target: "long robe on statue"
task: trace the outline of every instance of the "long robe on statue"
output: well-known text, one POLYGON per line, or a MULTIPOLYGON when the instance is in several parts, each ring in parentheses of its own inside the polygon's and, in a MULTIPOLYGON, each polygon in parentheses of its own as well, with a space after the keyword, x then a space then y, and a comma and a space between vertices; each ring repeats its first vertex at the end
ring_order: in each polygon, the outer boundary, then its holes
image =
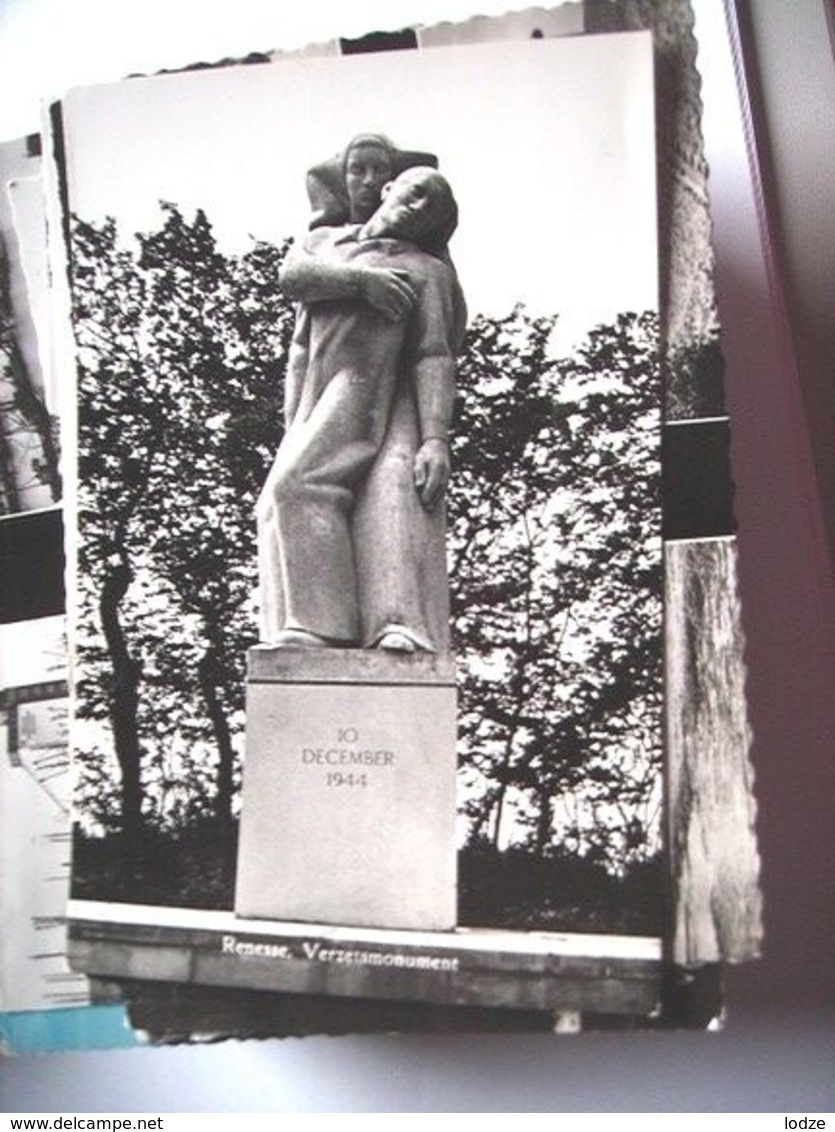
POLYGON ((387 631, 402 631, 420 648, 443 652, 449 648, 449 602, 445 555, 445 515, 442 503, 430 511, 423 507, 414 483, 414 457, 423 439, 445 433, 448 421, 427 419, 426 405, 434 403, 431 389, 418 399, 416 381, 451 382, 461 333, 461 300, 455 272, 445 263, 396 238, 358 239, 359 226, 314 229, 306 238, 305 251, 343 263, 407 270, 417 297, 408 318, 396 323, 360 299, 313 302, 302 311, 303 326, 294 336, 287 376, 288 427, 258 504, 261 640, 269 644, 283 628, 301 628, 337 642, 373 647, 387 631))

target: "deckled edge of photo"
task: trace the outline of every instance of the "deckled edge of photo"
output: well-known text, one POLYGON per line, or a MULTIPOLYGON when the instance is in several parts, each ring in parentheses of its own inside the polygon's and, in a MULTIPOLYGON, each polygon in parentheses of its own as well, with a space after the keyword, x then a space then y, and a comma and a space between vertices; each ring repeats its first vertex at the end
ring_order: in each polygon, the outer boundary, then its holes
MULTIPOLYGON (((536 8, 522 13, 513 11, 505 17, 472 17, 461 24, 445 23, 426 28, 413 28, 416 39, 422 47, 445 43, 472 43, 471 34, 478 43, 484 38, 504 38, 535 33, 541 26, 545 16, 565 14, 569 23, 579 17, 579 22, 560 34, 577 34, 583 30, 583 5, 572 3, 555 10, 536 8), (502 26, 506 21, 511 27, 510 35, 504 34, 502 26)), ((754 957, 758 952, 761 929, 758 922, 758 912, 754 912, 754 921, 747 930, 737 937, 737 945, 729 949, 722 943, 728 936, 718 924, 712 936, 713 943, 707 948, 698 945, 682 946, 677 943, 671 948, 671 959, 683 967, 698 967, 724 959, 735 961, 754 957)), ((242 62, 259 63, 278 61, 287 58, 313 57, 343 53, 341 41, 335 40, 310 45, 306 48, 273 51, 263 54, 250 55, 242 60, 223 60, 211 66, 234 66, 242 62)), ((733 629, 737 635, 732 662, 739 672, 744 670, 741 664, 742 644, 738 626, 733 629)), ((738 751, 747 767, 750 737, 745 729, 740 735, 738 751)), ((755 843, 754 864, 749 865, 749 872, 754 878, 754 888, 758 893, 758 862, 755 843)), ((708 269, 710 295, 709 319, 715 320, 715 308, 713 304, 712 277, 708 269)), ((755 815, 749 787, 744 795, 749 801, 747 820, 750 826, 755 815)), ((670 753, 670 759, 676 762, 683 758, 692 761, 692 754, 670 753)), ((679 189, 691 191, 692 186, 683 178, 676 182, 679 189)), ((730 822, 738 821, 740 811, 735 811, 727 816, 730 822)), ((690 932, 688 937, 695 940, 706 933, 702 932, 690 932)), ((585 31, 596 29, 613 31, 614 28, 591 28, 587 17, 585 31)), ((704 210, 709 230, 709 219, 705 192, 704 210)), ((671 240, 674 246, 675 224, 670 224, 671 240)), ((716 349, 713 336, 709 335, 709 348, 716 349)), ((658 27, 653 27, 656 37, 656 51, 661 50, 658 46, 658 27)), ((617 8, 606 1, 603 6, 613 11, 617 8)), ((183 69, 203 69, 207 64, 183 69)), ((699 159, 704 166, 704 160, 700 156, 700 140, 699 136, 699 159)), ((687 346, 687 333, 681 339, 687 346)), ((746 781, 750 784, 750 766, 746 781)), ((660 165, 665 157, 660 151, 660 165)), ((678 931, 673 940, 678 941, 680 937, 678 931)), ((706 633, 710 627, 702 625, 706 633)), ((706 907, 712 906, 708 898, 706 907)), ((714 882, 708 880, 708 887, 714 882)))

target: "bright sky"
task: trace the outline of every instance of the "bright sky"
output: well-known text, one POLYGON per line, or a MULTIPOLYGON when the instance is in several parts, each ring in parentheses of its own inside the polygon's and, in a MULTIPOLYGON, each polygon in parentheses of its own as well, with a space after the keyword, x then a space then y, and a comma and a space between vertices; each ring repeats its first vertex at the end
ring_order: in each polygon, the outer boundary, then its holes
POLYGON ((447 47, 341 58, 289 59, 274 64, 135 80, 74 91, 65 101, 72 208, 87 220, 114 214, 126 233, 159 225, 158 199, 175 201, 187 212, 204 207, 225 250, 243 249, 249 235, 273 241, 304 229, 308 212, 303 176, 308 167, 339 150, 357 132, 384 132, 400 146, 436 152, 458 198, 461 221, 451 249, 471 311, 499 315, 521 300, 538 313, 562 313, 564 337, 610 318, 620 310, 654 308, 657 301, 655 174, 651 42, 647 33, 447 47))

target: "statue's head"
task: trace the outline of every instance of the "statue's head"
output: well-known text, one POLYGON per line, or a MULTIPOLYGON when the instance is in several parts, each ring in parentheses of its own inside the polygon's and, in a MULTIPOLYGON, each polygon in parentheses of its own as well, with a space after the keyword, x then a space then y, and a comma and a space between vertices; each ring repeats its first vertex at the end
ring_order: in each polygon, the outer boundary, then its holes
POLYGON ((448 182, 437 170, 427 166, 418 166, 406 170, 383 187, 381 204, 365 227, 366 234, 373 236, 386 236, 403 239, 434 255, 441 253, 457 226, 458 216, 457 205, 448 182))
POLYGON ((437 156, 426 152, 400 149, 384 135, 376 133, 364 133, 355 136, 341 152, 311 168, 307 175, 307 189, 312 211, 310 227, 343 225, 350 222, 363 223, 368 220, 379 205, 383 185, 408 168, 419 166, 437 167, 437 156))
POLYGON ((350 141, 343 154, 343 170, 352 222, 365 222, 373 215, 380 203, 382 189, 396 174, 396 147, 382 134, 360 134, 350 141))

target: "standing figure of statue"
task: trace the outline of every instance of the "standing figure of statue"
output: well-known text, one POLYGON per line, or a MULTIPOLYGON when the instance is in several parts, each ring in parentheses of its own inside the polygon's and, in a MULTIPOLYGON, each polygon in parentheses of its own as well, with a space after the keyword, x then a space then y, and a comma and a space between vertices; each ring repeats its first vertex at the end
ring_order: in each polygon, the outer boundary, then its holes
POLYGON ((325 202, 317 221, 338 221, 314 228, 290 252, 280 276, 281 286, 300 303, 288 368, 285 395, 286 432, 258 503, 261 640, 277 646, 376 647, 404 652, 447 650, 449 612, 445 557, 443 496, 449 475, 448 439, 455 389, 455 358, 461 344, 465 318, 460 288, 446 249, 457 222, 457 208, 448 182, 430 165, 414 165, 384 139, 372 135, 356 139, 345 152, 341 178, 332 176, 324 192, 314 170, 311 199, 325 202), (348 224, 339 212, 347 202, 348 224))

